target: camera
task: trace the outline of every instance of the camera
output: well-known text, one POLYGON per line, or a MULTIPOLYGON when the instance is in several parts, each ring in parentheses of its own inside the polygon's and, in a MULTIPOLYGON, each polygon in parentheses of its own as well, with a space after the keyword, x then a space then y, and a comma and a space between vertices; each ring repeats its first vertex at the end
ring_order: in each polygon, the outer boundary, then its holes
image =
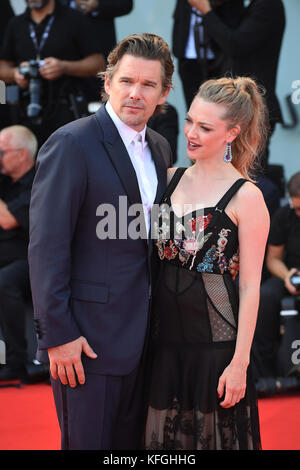
POLYGON ((42 80, 40 77, 39 68, 43 65, 43 61, 30 60, 28 65, 22 66, 19 67, 19 73, 23 75, 24 77, 29 79, 29 93, 30 101, 27 107, 27 116, 31 118, 37 118, 39 115, 42 109, 40 102, 42 87, 42 80))
MULTIPOLYGON (((282 317, 297 316, 300 312, 300 295, 291 295, 283 298, 281 302, 281 309, 282 307, 280 314, 282 317)), ((300 276, 299 272, 295 272, 290 278, 290 281, 292 285, 296 288, 297 291, 300 291, 300 276)))
POLYGON ((290 281, 293 286, 294 286, 297 291, 300 291, 300 273, 298 272, 294 274, 290 277, 290 281))
POLYGON ((294 295, 290 295, 292 296, 284 297, 281 302, 281 306, 282 310, 281 309, 280 315, 283 317, 287 316, 285 317, 295 316, 299 314, 300 310, 300 296, 294 295))

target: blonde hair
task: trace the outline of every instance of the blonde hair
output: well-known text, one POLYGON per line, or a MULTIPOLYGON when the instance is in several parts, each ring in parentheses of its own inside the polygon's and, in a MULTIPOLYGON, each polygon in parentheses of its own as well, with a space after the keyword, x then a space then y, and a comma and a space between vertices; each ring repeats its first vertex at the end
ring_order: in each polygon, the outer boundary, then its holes
POLYGON ((259 87, 253 79, 249 77, 223 77, 223 78, 208 80, 201 85, 196 96, 208 102, 222 105, 226 109, 223 119, 228 122, 228 130, 238 125, 241 129, 239 134, 232 143, 232 163, 239 172, 246 178, 253 181, 253 172, 260 168, 260 161, 262 154, 265 149, 269 130, 268 117, 268 113, 264 97, 265 91, 259 87))

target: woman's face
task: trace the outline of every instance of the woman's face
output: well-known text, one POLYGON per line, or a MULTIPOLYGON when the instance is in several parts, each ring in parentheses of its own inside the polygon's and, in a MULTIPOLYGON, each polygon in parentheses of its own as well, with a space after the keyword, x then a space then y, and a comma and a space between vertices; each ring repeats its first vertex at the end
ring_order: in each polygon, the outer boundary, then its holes
POLYGON ((187 154, 192 160, 218 158, 223 157, 227 143, 233 141, 239 131, 238 127, 228 130, 228 123, 222 118, 225 114, 225 108, 224 106, 208 102, 197 96, 193 101, 187 114, 186 121, 184 128, 184 132, 187 143, 187 154))

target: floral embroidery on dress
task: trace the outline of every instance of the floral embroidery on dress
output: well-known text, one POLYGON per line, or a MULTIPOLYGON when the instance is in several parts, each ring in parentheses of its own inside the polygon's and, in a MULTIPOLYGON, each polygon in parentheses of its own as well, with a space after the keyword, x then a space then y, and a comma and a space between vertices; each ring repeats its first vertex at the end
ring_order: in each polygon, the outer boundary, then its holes
MULTIPOLYGON (((191 236, 186 235, 186 227, 181 222, 177 221, 175 225, 175 229, 174 240, 170 240, 170 223, 163 221, 160 226, 157 221, 153 223, 154 232, 154 236, 158 250, 158 254, 161 261, 165 258, 169 260, 173 259, 178 255, 181 263, 186 264, 189 260, 191 256, 195 257, 198 252, 213 233, 209 233, 203 236, 202 234, 209 224, 209 223, 213 215, 209 214, 206 216, 192 217, 187 222, 187 226, 190 230, 191 236)), ((168 213, 164 208, 159 215, 169 222, 170 218, 168 213)), ((191 269, 193 262, 190 268, 191 269)))
POLYGON ((206 272, 213 273, 213 263, 217 258, 217 263, 222 275, 227 269, 228 271, 229 264, 223 252, 228 242, 227 238, 230 231, 232 230, 222 228, 218 235, 219 235, 217 242, 217 246, 213 245, 205 254, 202 262, 198 264, 197 269, 198 272, 206 272))
POLYGON ((231 230, 223 228, 219 233, 219 238, 217 242, 217 254, 218 260, 217 262, 220 269, 222 275, 224 271, 228 270, 228 266, 229 266, 226 258, 223 252, 228 242, 228 238, 227 240, 228 235, 231 230))
POLYGON ((206 253, 204 257, 202 262, 198 264, 197 269, 198 272, 206 272, 213 273, 213 262, 217 257, 216 252, 216 248, 214 244, 206 253))
MULTIPOLYGON (((172 240, 170 222, 170 211, 168 206, 164 205, 160 207, 159 217, 159 221, 155 221, 153 225, 154 231, 154 237, 158 251, 158 255, 161 260, 165 259, 172 260, 177 257, 184 267, 189 263, 188 269, 192 271, 197 255, 211 236, 213 232, 205 233, 212 219, 211 213, 194 217, 190 217, 185 223, 177 220, 174 224, 174 232, 172 240)), ((209 248, 204 255, 202 261, 198 264, 196 268, 198 272, 214 272, 214 262, 216 262, 219 269, 222 274, 229 269, 229 263, 225 256, 224 251, 228 241, 228 236, 231 230, 223 227, 218 234, 219 237, 216 243, 209 248)), ((183 216, 184 220, 188 216, 183 216)))

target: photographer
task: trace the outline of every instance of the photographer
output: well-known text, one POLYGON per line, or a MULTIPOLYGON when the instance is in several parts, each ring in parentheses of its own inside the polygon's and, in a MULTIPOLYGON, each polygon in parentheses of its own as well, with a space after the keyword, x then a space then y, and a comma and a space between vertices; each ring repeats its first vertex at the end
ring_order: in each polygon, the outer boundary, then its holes
POLYGON ((0 381, 18 379, 26 381, 27 377, 26 365, 27 361, 26 323, 25 298, 30 293, 29 270, 27 258, 29 238, 29 208, 31 189, 34 177, 34 165, 37 148, 37 140, 30 130, 22 126, 11 126, 1 130, 0 135, 0 326, 6 349, 6 365, 0 368, 0 381))
POLYGON ((290 198, 290 204, 278 209, 272 217, 266 257, 266 265, 272 276, 262 284, 259 310, 256 330, 254 339, 253 348, 255 355, 255 361, 258 377, 262 378, 271 377, 275 377, 278 375, 277 364, 277 358, 280 340, 280 320, 281 302, 284 297, 289 296, 294 296, 295 298, 300 295, 300 290, 293 285, 293 279, 300 267, 300 171, 292 176, 288 183, 288 191, 290 198))
MULTIPOLYGON (((241 21, 237 28, 221 19, 212 8, 210 0, 188 0, 191 4, 197 8, 203 16, 203 23, 208 35, 214 39, 227 58, 223 72, 230 72, 234 75, 241 76, 250 76, 265 88, 270 121, 270 138, 275 130, 276 123, 283 121, 280 106, 276 94, 276 78, 281 47, 285 26, 285 12, 282 0, 250 0, 249 6, 245 10, 241 21)), ((262 162, 263 168, 267 168, 269 153, 268 147, 262 162)), ((229 4, 233 3, 229 0, 229 4)))
POLYGON ((32 129, 37 136, 40 144, 55 130, 66 123, 87 113, 82 81, 83 77, 95 76, 104 66, 104 58, 99 49, 85 17, 79 12, 63 6, 57 0, 26 0, 28 7, 24 14, 14 17, 8 25, 0 58, 0 78, 8 84, 17 83, 20 93, 18 111, 18 115, 12 117, 14 123, 21 123, 32 129), (34 63, 28 64, 32 59, 34 63))
MULTIPOLYGON (((198 2, 194 0, 177 0, 175 10, 173 14, 174 22, 173 26, 172 43, 173 52, 178 61, 178 67, 179 73, 182 83, 185 100, 188 109, 201 83, 207 79, 212 78, 216 78, 222 75, 226 58, 222 49, 217 43, 213 35, 209 34, 203 19, 202 13, 198 7, 198 2)), ((223 22, 231 28, 237 28, 244 12, 243 0, 212 0, 215 15, 223 22)))

